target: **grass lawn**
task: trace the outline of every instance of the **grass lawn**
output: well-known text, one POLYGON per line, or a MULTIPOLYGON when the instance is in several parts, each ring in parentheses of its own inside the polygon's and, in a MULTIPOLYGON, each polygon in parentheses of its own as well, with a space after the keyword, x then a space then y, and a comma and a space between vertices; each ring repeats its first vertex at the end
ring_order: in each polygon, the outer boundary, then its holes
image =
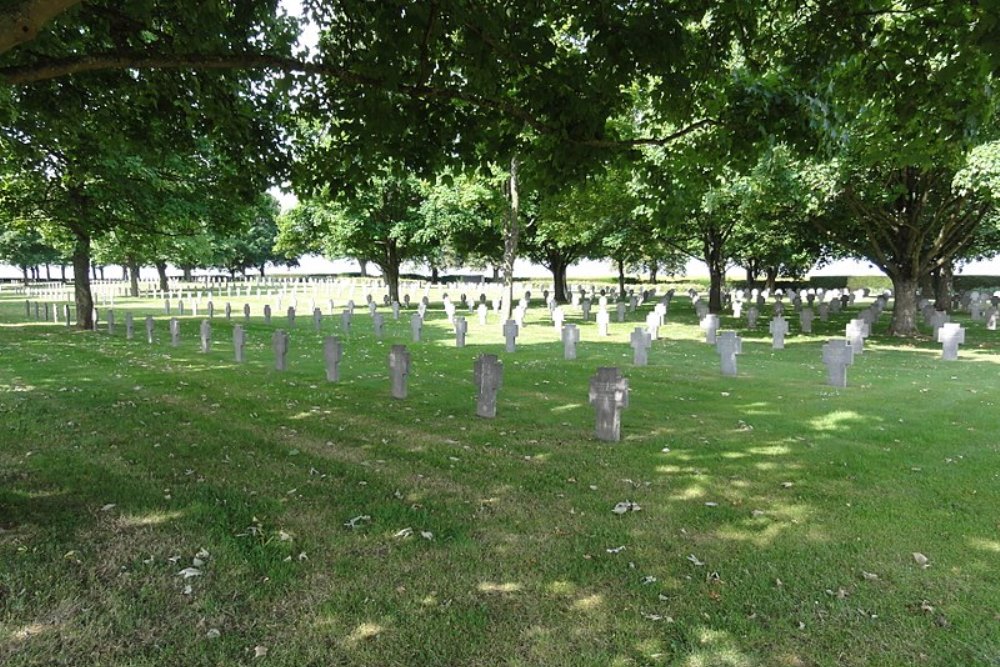
MULTIPOLYGON (((381 665, 1000 665, 1000 334, 972 321, 958 362, 942 362, 939 344, 873 337, 848 374, 848 389, 827 387, 820 348, 862 304, 801 335, 795 318, 785 350, 772 351, 765 318, 744 336, 739 378, 722 378, 715 349, 703 342, 688 298, 678 295, 646 367, 632 367, 628 336, 652 304, 599 341, 593 322, 583 326, 577 361, 567 361, 544 307, 533 307, 514 354, 506 354, 494 314, 485 328, 470 314, 467 348, 456 349, 439 303, 429 311, 424 342, 411 345, 407 313, 376 341, 365 309, 356 312, 337 385, 324 382, 321 336, 302 313, 291 333, 288 372, 274 371, 269 335, 285 318, 265 327, 257 300, 247 332, 247 363, 232 361, 231 327, 217 306, 212 352, 198 352, 198 318, 183 318, 181 346, 170 347, 166 319, 152 301, 118 303, 116 334, 70 331, 58 324, 24 323, 23 296, 0 299, 0 665, 381 665), (587 381, 598 366, 620 365, 633 390, 618 444, 594 441, 587 381), (495 420, 474 417, 473 360, 482 352, 501 354, 506 368, 495 420), (408 343, 413 358, 408 400, 390 399, 386 357, 392 343, 408 343), (157 314, 157 342, 147 345, 141 316, 157 314), (124 339, 124 310, 136 313, 136 340, 124 339), (637 502, 642 511, 614 514, 616 502, 637 502)), ((324 333, 339 333, 340 317, 325 318, 324 333)))

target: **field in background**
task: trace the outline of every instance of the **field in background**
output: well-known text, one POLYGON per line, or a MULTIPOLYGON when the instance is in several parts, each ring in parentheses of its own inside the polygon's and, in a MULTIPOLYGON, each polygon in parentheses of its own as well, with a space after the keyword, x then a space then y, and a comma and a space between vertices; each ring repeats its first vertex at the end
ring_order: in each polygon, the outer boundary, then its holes
POLYGON ((795 320, 784 350, 772 351, 764 317, 755 332, 724 316, 723 329, 739 329, 745 339, 739 378, 720 377, 718 355, 703 342, 688 298, 677 296, 646 368, 632 368, 628 335, 652 304, 598 339, 593 323, 583 324, 577 360, 566 362, 545 308, 536 299, 514 354, 505 354, 495 314, 484 328, 469 314, 468 347, 457 350, 439 303, 432 304, 422 344, 410 343, 408 316, 388 323, 384 340, 374 339, 366 310, 359 307, 345 345, 341 384, 324 382, 321 335, 339 334, 339 318, 327 316, 319 334, 301 305, 285 374, 273 370, 269 334, 286 323, 280 313, 265 327, 259 298, 231 298, 237 316, 227 323, 217 299, 212 352, 198 352, 198 318, 182 318, 181 346, 170 347, 161 303, 117 299, 117 334, 71 331, 57 324, 24 323, 23 297, 3 294, 0 301, 0 658, 4 665, 74 664, 449 665, 996 665, 1000 657, 1000 450, 996 434, 1000 357, 997 333, 971 322, 959 362, 942 363, 937 343, 872 337, 843 391, 827 387, 819 349, 862 305, 800 335, 795 320), (619 365, 633 388, 619 444, 597 443, 587 396, 588 377, 605 365, 619 365), (471 363, 483 352, 500 354, 506 369, 495 421, 475 418, 471 363), (414 358, 408 400, 391 400, 385 360, 391 343, 407 343, 414 358), (245 300, 253 304, 245 365, 232 362, 231 331, 245 300), (157 341, 148 346, 140 322, 147 313, 157 317, 157 341), (137 316, 137 339, 123 340, 124 310, 137 316), (642 511, 614 514, 616 502, 637 502, 642 511))

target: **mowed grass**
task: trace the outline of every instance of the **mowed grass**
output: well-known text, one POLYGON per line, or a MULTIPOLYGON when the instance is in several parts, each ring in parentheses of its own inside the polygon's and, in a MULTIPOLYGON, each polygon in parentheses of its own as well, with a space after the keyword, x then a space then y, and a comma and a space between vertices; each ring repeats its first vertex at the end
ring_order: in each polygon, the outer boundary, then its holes
MULTIPOLYGON (((212 352, 198 352, 198 318, 183 318, 181 346, 172 348, 159 303, 119 303, 116 334, 70 331, 57 324, 23 323, 23 296, 0 301, 0 665, 25 665, 727 665, 1000 665, 1000 348, 1000 334, 971 321, 958 362, 942 362, 939 344, 873 337, 850 371, 848 389, 827 387, 820 349, 863 304, 801 336, 795 317, 785 350, 772 351, 764 317, 753 333, 726 316, 722 325, 744 333, 739 378, 722 378, 715 349, 703 342, 689 299, 678 295, 646 368, 634 368, 627 340, 652 303, 600 340, 593 323, 583 325, 577 360, 567 362, 544 307, 535 305, 514 354, 505 354, 495 315, 484 328, 469 314, 468 347, 457 350, 439 303, 431 307, 422 344, 410 343, 409 311, 396 323, 386 309, 386 337, 375 340, 366 310, 359 309, 345 344, 341 383, 325 383, 321 338, 305 313, 292 330, 288 372, 274 371, 269 334, 286 323, 281 316, 265 327, 257 300, 248 330, 247 364, 232 361, 231 328, 217 306, 212 352), (598 366, 621 365, 633 391, 618 444, 595 441, 587 381, 598 366), (506 367, 495 420, 476 418, 472 363, 483 352, 500 354, 506 367), (386 356, 392 343, 407 343, 413 356, 408 400, 390 399, 386 356), (157 314, 157 341, 148 346, 140 318, 157 314), (124 340, 124 310, 136 313, 137 338, 124 340), (626 499, 642 510, 618 516, 610 510, 626 499)), ((340 333, 340 317, 325 317, 323 334, 340 333)))

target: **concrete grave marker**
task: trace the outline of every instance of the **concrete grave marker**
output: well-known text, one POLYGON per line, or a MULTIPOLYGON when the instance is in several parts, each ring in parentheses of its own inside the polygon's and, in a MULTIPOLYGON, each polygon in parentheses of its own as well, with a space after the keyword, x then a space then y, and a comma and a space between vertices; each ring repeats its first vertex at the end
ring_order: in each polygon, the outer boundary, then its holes
POLYGON ((553 309, 551 315, 553 323, 555 329, 560 332, 562 331, 565 319, 565 313, 561 306, 557 306, 557 307, 553 309))
POLYGON ((644 366, 648 365, 648 354, 652 341, 651 335, 641 327, 635 328, 630 336, 630 344, 634 351, 633 358, 633 364, 636 366, 644 366))
POLYGON ((231 319, 232 309, 230 302, 226 302, 224 311, 226 320, 230 320, 231 319))
POLYGON ((211 326, 208 320, 206 319, 200 323, 200 335, 201 353, 209 353, 211 346, 211 326))
POLYGON ((937 330, 937 341, 943 344, 942 353, 942 360, 958 360, 958 346, 965 343, 965 329, 958 323, 946 322, 937 330))
POLYGON ((608 312, 604 310, 600 310, 596 315, 596 319, 598 334, 600 336, 608 336, 609 332, 610 316, 608 312))
POLYGON ((756 305, 751 305, 747 310, 747 324, 749 328, 756 328, 759 315, 759 309, 756 305))
POLYGON ((488 306, 484 303, 480 303, 476 309, 480 326, 481 325, 486 325, 489 310, 488 306))
POLYGON ((700 324, 700 328, 705 331, 705 342, 714 345, 716 342, 717 332, 720 325, 719 315, 710 313, 701 318, 700 324))
POLYGON ((769 325, 769 331, 772 335, 772 349, 784 349, 784 339, 789 330, 787 321, 780 315, 773 318, 769 325))
POLYGON ((171 318, 169 322, 169 330, 171 338, 171 345, 176 348, 179 344, 179 337, 180 333, 179 322, 177 318, 171 318))
POLYGON ((577 356, 577 344, 580 338, 580 333, 578 327, 573 324, 565 324, 562 329, 562 341, 564 348, 564 360, 575 360, 577 356))
POLYGON ((411 357, 405 345, 393 345, 389 355, 389 359, 388 363, 391 381, 391 394, 393 398, 400 399, 405 399, 407 396, 407 382, 411 367, 411 357))
POLYGON ((620 301, 616 303, 616 318, 618 323, 621 323, 625 322, 626 316, 626 312, 627 308, 624 302, 620 301))
POLYGON ((314 308, 312 312, 313 316, 313 320, 314 328, 316 332, 320 332, 322 329, 322 321, 323 317, 322 312, 320 308, 314 308))
POLYGON ((126 312, 125 319, 125 330, 126 340, 134 340, 134 318, 132 312, 126 312))
POLYGON ((278 372, 287 370, 287 355, 289 344, 289 337, 288 333, 282 330, 276 330, 272 336, 272 348, 275 358, 275 368, 278 372))
POLYGON ((497 356, 492 354, 481 354, 474 363, 474 381, 477 392, 477 399, 476 412, 477 416, 485 418, 494 418, 496 414, 496 405, 498 392, 502 385, 503 365, 497 356))
POLYGON ((502 330, 505 338, 505 350, 507 353, 511 353, 515 352, 516 346, 516 339, 519 332, 519 328, 517 324, 514 320, 508 320, 504 325, 502 330))
MULTIPOLYGON (((110 335, 114 335, 115 325, 115 317, 114 310, 109 310, 107 314, 107 333, 110 335)), ((46 311, 47 309, 47 303, 46 305, 46 311)))
POLYGON ((245 349, 246 337, 245 332, 242 326, 238 324, 234 326, 233 331, 234 358, 237 363, 243 363, 245 360, 245 349))
POLYGON ((419 312, 412 314, 410 323, 413 342, 421 342, 421 336, 423 323, 423 319, 419 312))
POLYGON ((827 369, 828 375, 828 385, 843 388, 847 386, 847 367, 854 364, 854 348, 847 340, 837 340, 829 340, 822 348, 823 362, 827 369))
POLYGON ((375 312, 372 316, 373 333, 377 339, 382 339, 384 332, 384 314, 375 312))
POLYGON ((646 321, 646 329, 652 341, 653 340, 659 340, 659 328, 662 320, 660 315, 654 311, 647 314, 646 321))
POLYGON ((799 314, 800 324, 800 328, 803 333, 812 333, 812 324, 815 316, 814 311, 810 308, 806 307, 801 310, 799 314))
POLYGON ((340 378, 340 363, 342 359, 343 351, 343 346, 339 338, 332 336, 328 336, 324 338, 324 357, 327 382, 339 382, 340 378))
POLYGON ((591 308, 591 299, 583 299, 580 305, 582 314, 582 319, 585 321, 589 321, 590 314, 591 308))
POLYGON ((868 323, 861 319, 853 319, 845 326, 845 336, 852 348, 854 355, 858 355, 863 354, 864 348, 864 339, 868 336, 870 331, 868 323))
POLYGON ((616 442, 620 441, 621 421, 621 411, 629 405, 629 388, 627 378, 622 377, 620 369, 613 367, 600 367, 590 380, 589 395, 589 404, 595 407, 596 418, 595 435, 600 441, 616 442))
POLYGON ((350 333, 351 326, 352 320, 352 311, 346 307, 341 314, 341 326, 342 332, 346 335, 350 333))
POLYGON ((251 308, 249 304, 244 304, 243 310, 245 322, 249 323, 251 316, 251 308))
POLYGON ((296 315, 296 311, 294 306, 290 306, 287 310, 287 319, 289 328, 294 327, 295 323, 296 315))
POLYGON ((723 376, 735 377, 738 373, 737 364, 737 355, 742 354, 742 341, 735 331, 725 331, 718 334, 716 340, 716 350, 720 354, 721 372, 723 376))
POLYGON ((146 316, 145 321, 145 326, 147 337, 147 342, 151 345, 154 341, 154 320, 152 316, 146 316))
POLYGON ((465 347, 466 341, 466 336, 468 328, 468 324, 465 317, 456 315, 453 322, 455 337, 455 341, 456 347, 460 348, 465 347))

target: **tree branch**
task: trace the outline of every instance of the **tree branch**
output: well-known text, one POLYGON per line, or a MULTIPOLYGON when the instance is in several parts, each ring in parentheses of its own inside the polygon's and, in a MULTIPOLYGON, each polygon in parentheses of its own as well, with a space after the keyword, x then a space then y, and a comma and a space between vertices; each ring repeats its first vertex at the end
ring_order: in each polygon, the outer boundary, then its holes
POLYGON ((0 54, 4 53, 21 44, 34 40, 38 33, 48 22, 74 5, 78 4, 83 0, 21 0, 10 7, 0 11, 0 54))

